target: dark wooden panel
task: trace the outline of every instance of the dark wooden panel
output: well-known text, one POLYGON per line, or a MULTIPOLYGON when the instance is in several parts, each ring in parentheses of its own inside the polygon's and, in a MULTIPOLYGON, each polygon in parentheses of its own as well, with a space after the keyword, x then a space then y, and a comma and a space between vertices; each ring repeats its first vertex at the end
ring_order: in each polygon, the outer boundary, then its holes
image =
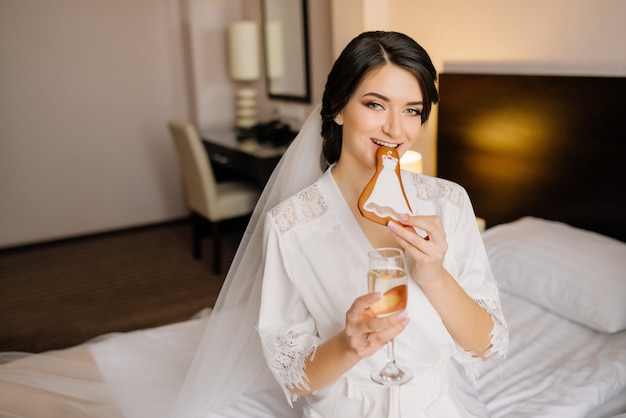
POLYGON ((438 176, 458 182, 466 188, 472 199, 477 215, 485 218, 489 226, 510 221, 529 215, 562 221, 583 228, 593 230, 626 241, 626 112, 626 78, 511 75, 459 74, 445 73, 440 76, 441 102, 439 106, 438 135, 438 176))
POLYGON ((272 157, 260 158, 249 153, 244 152, 212 142, 208 139, 204 139, 203 144, 210 159, 217 177, 224 179, 232 179, 238 175, 254 182, 262 189, 269 179, 274 169, 280 160, 281 155, 277 155, 272 157))

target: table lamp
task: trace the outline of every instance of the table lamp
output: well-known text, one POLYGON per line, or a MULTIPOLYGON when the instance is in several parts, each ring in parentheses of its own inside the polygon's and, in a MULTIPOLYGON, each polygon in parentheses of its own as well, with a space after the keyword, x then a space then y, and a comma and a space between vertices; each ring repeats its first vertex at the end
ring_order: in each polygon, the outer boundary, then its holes
POLYGON ((250 82, 258 80, 260 76, 260 47, 259 24, 254 21, 239 21, 231 24, 228 29, 229 70, 231 79, 241 83, 237 89, 235 98, 236 112, 236 127, 240 134, 251 133, 252 129, 257 123, 257 92, 250 82))
POLYGON ((423 173, 423 165, 422 156, 419 152, 411 150, 407 150, 400 160, 400 165, 402 169, 419 173, 423 173))

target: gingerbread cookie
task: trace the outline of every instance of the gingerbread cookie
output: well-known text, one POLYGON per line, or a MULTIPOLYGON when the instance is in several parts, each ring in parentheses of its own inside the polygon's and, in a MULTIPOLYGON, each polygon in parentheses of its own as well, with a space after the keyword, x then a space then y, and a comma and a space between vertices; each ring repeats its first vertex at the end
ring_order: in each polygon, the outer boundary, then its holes
POLYGON ((399 162, 399 155, 396 148, 391 147, 381 146, 377 151, 377 170, 373 177, 368 183, 359 198, 358 205, 360 213, 366 218, 377 223, 385 225, 391 220, 400 222, 399 218, 403 214, 411 214, 412 212, 402 184, 399 162))

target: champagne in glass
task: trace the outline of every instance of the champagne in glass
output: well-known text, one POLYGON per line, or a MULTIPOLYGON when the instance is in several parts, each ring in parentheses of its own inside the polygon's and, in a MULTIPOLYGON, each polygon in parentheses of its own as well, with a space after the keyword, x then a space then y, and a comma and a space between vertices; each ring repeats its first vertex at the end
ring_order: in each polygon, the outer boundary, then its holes
MULTIPOLYGON (((376 291, 382 293, 382 298, 369 307, 377 317, 389 316, 406 308, 408 292, 407 285, 407 276, 405 266, 405 255, 403 250, 394 248, 379 248, 369 252, 369 264, 368 283, 370 292, 376 291)), ((387 342, 387 361, 385 366, 381 369, 372 370, 371 376, 372 380, 383 385, 401 385, 412 379, 413 375, 411 371, 400 369, 396 363, 394 349, 394 340, 387 342)))

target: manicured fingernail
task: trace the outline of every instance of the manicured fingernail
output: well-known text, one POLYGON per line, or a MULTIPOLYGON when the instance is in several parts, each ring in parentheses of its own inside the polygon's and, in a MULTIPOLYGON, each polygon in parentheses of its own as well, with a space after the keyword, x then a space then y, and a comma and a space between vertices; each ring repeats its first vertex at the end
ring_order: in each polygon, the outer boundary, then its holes
POLYGON ((389 221, 387 225, 392 231, 396 231, 399 227, 395 222, 391 221, 389 221))

